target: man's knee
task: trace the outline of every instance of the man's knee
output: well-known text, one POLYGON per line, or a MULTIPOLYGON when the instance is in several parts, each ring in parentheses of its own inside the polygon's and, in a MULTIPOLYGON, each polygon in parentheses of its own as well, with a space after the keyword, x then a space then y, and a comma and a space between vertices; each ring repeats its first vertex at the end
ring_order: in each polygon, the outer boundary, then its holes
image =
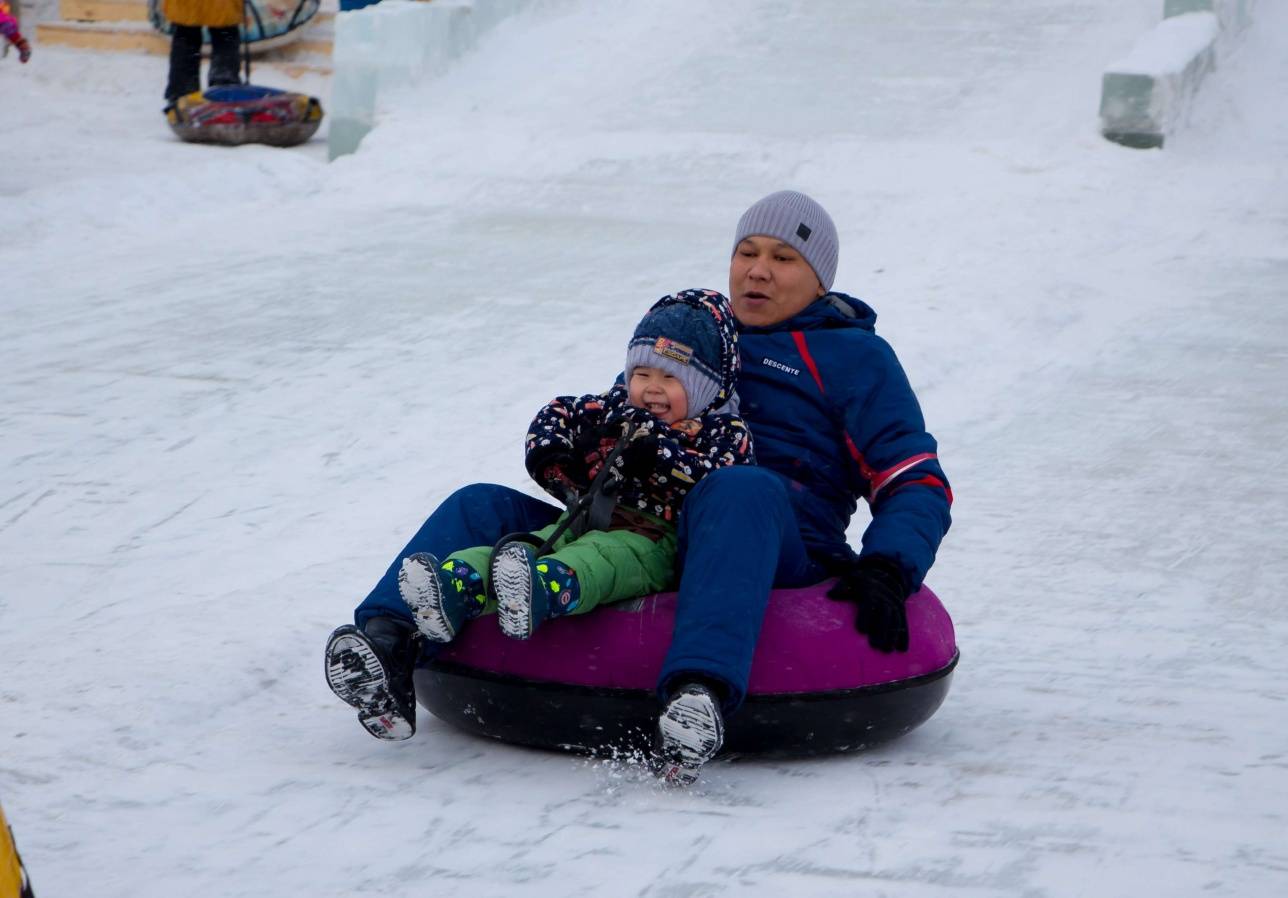
POLYGON ((684 511, 700 511, 711 507, 724 508, 730 507, 790 507, 790 502, 786 488, 781 477, 767 469, 753 466, 736 466, 717 469, 706 476, 691 490, 684 504, 684 511))
POLYGON ((467 516, 482 509, 497 509, 509 503, 511 490, 501 485, 489 483, 471 483, 457 489, 440 504, 439 509, 448 508, 460 512, 467 516))

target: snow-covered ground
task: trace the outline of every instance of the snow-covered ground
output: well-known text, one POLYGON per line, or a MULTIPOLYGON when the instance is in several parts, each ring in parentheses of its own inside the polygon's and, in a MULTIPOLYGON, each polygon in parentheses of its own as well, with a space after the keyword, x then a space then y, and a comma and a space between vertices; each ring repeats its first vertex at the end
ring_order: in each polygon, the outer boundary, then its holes
POLYGON ((295 151, 202 148, 175 143, 158 115, 162 62, 38 48, 30 66, 0 66, 0 794, 41 896, 647 895, 976 896, 1271 896, 1288 894, 1288 624, 1282 583, 1288 580, 1288 408, 1288 10, 1263 1, 1255 27, 1205 86, 1190 127, 1160 151, 1126 151, 1096 135, 1099 73, 1158 18, 1157 0, 1059 0, 879 3, 874 0, 543 0, 501 25, 445 76, 415 89, 354 155, 327 165, 323 139, 295 151), (929 580, 955 617, 963 659, 945 707, 909 737, 864 754, 808 760, 715 763, 692 790, 668 792, 635 768, 477 741, 423 715, 416 739, 392 746, 371 740, 322 682, 321 647, 431 508, 459 483, 485 478, 526 488, 520 442, 531 413, 554 393, 608 385, 637 316, 660 294, 688 286, 723 287, 734 220, 751 200, 788 185, 811 192, 835 214, 843 241, 838 286, 871 301, 918 389, 956 493, 955 522, 929 580))

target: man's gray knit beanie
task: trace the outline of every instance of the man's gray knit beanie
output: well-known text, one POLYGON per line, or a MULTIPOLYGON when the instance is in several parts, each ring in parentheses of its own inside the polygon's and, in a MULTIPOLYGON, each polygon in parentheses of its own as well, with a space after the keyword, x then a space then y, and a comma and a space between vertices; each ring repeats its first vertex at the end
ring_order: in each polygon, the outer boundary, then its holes
POLYGON ((815 272, 824 290, 830 290, 836 273, 839 247, 838 235, 834 223, 822 206, 808 196, 796 191, 784 190, 766 196, 747 209, 738 222, 734 244, 734 251, 742 240, 749 236, 762 235, 775 238, 797 250, 815 272))

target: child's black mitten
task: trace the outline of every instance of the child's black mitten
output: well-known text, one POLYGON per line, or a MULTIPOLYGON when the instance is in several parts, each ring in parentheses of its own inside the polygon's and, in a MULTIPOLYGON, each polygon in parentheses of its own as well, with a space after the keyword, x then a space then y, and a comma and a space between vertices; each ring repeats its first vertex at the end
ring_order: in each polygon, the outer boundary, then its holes
POLYGON ((584 464, 579 461, 568 447, 559 443, 534 446, 528 453, 526 460, 527 468, 541 486, 563 501, 567 501, 569 494, 585 487, 588 482, 584 464))
POLYGON ((573 439, 573 458, 582 465, 588 483, 597 475, 604 461, 611 452, 622 435, 622 424, 620 420, 616 420, 582 428, 573 439))
POLYGON ((658 437, 649 429, 648 431, 638 431, 641 435, 632 439, 623 450, 618 459, 616 466, 625 479, 642 482, 648 480, 655 471, 658 460, 658 437))

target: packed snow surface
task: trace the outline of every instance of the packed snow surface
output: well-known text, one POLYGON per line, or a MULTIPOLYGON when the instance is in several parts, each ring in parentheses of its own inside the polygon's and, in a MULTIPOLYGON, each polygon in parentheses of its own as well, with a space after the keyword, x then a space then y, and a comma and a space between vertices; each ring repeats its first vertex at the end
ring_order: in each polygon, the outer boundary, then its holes
POLYGON ((1161 151, 1128 151, 1096 135, 1100 73, 1158 19, 1157 0, 1059 0, 883 3, 872 0, 540 0, 502 24, 440 78, 411 88, 356 154, 327 165, 323 135, 296 151, 180 145, 159 116, 164 60, 37 48, 30 65, 0 60, 0 659, 0 794, 41 898, 642 895, 889 896, 893 898, 1288 895, 1288 550, 1288 409, 1288 15, 1271 2, 1203 89, 1191 123, 1161 151), (422 715, 417 738, 396 746, 372 740, 323 684, 321 649, 432 508, 458 485, 483 478, 527 489, 520 449, 530 415, 554 394, 607 387, 638 317, 657 296, 685 287, 724 287, 735 219, 752 200, 786 186, 813 193, 837 218, 843 251, 836 285, 871 302, 918 390, 956 494, 955 521, 929 579, 956 619, 962 660, 945 706, 917 732, 868 753, 813 759, 716 762, 690 790, 665 790, 636 766, 485 743, 422 715))

